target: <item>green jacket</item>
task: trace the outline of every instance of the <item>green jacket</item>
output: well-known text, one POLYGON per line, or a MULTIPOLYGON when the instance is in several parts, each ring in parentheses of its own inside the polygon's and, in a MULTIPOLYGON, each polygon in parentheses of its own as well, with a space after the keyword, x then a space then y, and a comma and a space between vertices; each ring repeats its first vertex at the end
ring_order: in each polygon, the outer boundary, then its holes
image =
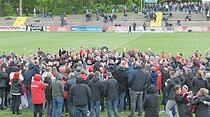
POLYGON ((51 87, 52 85, 52 98, 63 97, 64 97, 64 87, 62 81, 58 80, 54 80, 56 81, 53 81, 51 87))

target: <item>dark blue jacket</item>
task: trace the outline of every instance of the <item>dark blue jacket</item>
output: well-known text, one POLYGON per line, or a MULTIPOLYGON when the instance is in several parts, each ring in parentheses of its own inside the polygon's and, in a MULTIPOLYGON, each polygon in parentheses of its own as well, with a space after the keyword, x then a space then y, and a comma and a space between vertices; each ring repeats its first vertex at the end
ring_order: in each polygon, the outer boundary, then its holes
POLYGON ((134 70, 132 74, 131 75, 130 80, 129 78, 128 84, 131 89, 135 91, 139 91, 137 92, 143 91, 143 90, 147 85, 147 80, 145 72, 141 69, 140 68, 135 70, 134 70))

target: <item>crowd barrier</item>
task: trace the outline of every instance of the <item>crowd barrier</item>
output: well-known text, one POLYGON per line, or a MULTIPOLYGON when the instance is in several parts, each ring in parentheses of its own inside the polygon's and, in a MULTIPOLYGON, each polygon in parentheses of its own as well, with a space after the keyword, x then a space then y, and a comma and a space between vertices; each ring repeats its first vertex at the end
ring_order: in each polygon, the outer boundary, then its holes
POLYGON ((70 30, 70 26, 47 26, 47 32, 69 32, 70 30))
POLYGON ((7 32, 16 31, 26 31, 25 27, 21 27, 11 26, 0 26, 0 32, 3 31, 9 31, 7 32))
MULTIPOLYGON (((106 27, 98 26, 48 26, 44 27, 40 26, 33 26, 32 29, 33 29, 32 31, 39 31, 56 32, 128 32, 128 26, 104 26, 106 27)), ((136 27, 136 32, 210 32, 210 26, 183 26, 165 27, 146 27, 146 31, 144 31, 143 27, 139 26, 140 27, 136 27)), ((3 31, 31 31, 30 26, 28 29, 26 27, 22 27, 6 26, 0 26, 0 32, 3 31)))
POLYGON ((174 29, 175 32, 210 32, 210 26, 175 26, 174 29))
POLYGON ((103 32, 103 27, 101 26, 72 26, 71 28, 71 32, 103 32))

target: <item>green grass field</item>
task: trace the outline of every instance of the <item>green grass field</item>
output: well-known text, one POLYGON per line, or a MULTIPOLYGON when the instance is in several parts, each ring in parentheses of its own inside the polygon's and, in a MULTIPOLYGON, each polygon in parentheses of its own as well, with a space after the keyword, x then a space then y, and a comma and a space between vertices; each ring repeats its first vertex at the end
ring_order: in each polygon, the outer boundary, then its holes
MULTIPOLYGON (((195 49, 199 49, 202 54, 204 54, 208 51, 210 51, 210 33, 137 33, 133 34, 121 33, 41 33, 19 32, 0 32, 0 54, 4 52, 4 51, 9 52, 13 50, 19 54, 28 54, 35 53, 38 47, 42 48, 46 52, 53 53, 57 52, 58 48, 63 47, 67 49, 70 48, 74 48, 78 50, 80 46, 89 47, 96 47, 107 46, 113 49, 118 49, 116 50, 123 51, 123 47, 132 49, 139 48, 144 51, 150 48, 159 55, 163 50, 167 53, 172 52, 175 54, 179 52, 183 53, 185 57, 189 57, 195 49)), ((23 117, 32 117, 33 112, 29 110, 23 110, 23 114, 18 116, 23 117)), ((0 117, 12 117, 17 115, 13 115, 8 111, 0 111, 0 117)), ((128 117, 128 112, 120 113, 120 117, 128 117)), ((107 117, 106 113, 101 113, 101 117, 107 117)), ((161 117, 166 117, 166 114, 161 114, 161 117)))
POLYGON ((72 48, 79 49, 80 46, 91 47, 96 47, 107 46, 113 49, 118 49, 116 50, 123 51, 123 47, 130 48, 139 48, 143 51, 150 48, 159 55, 163 50, 167 53, 172 52, 175 54, 179 52, 183 53, 185 57, 189 57, 195 49, 199 49, 201 53, 205 53, 210 50, 210 33, 137 33, 133 34, 121 33, 41 33, 19 32, 0 32, 0 54, 4 52, 4 51, 8 52, 13 50, 19 54, 21 53, 28 54, 35 53, 38 47, 42 48, 43 50, 51 53, 56 52, 58 48, 63 47, 67 49, 72 48))

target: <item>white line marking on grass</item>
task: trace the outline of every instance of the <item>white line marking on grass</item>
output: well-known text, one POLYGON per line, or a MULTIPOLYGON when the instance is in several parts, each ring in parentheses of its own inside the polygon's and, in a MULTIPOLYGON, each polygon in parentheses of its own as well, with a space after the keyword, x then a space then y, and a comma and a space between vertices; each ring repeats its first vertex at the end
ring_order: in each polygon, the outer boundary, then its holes
MULTIPOLYGON (((115 49, 119 48, 124 45, 125 45, 130 42, 136 39, 144 33, 140 33, 138 34, 137 34, 134 36, 130 38, 126 41, 122 43, 121 43, 117 46, 113 49, 115 49)), ((134 32, 134 34, 135 34, 135 33, 134 32)))

